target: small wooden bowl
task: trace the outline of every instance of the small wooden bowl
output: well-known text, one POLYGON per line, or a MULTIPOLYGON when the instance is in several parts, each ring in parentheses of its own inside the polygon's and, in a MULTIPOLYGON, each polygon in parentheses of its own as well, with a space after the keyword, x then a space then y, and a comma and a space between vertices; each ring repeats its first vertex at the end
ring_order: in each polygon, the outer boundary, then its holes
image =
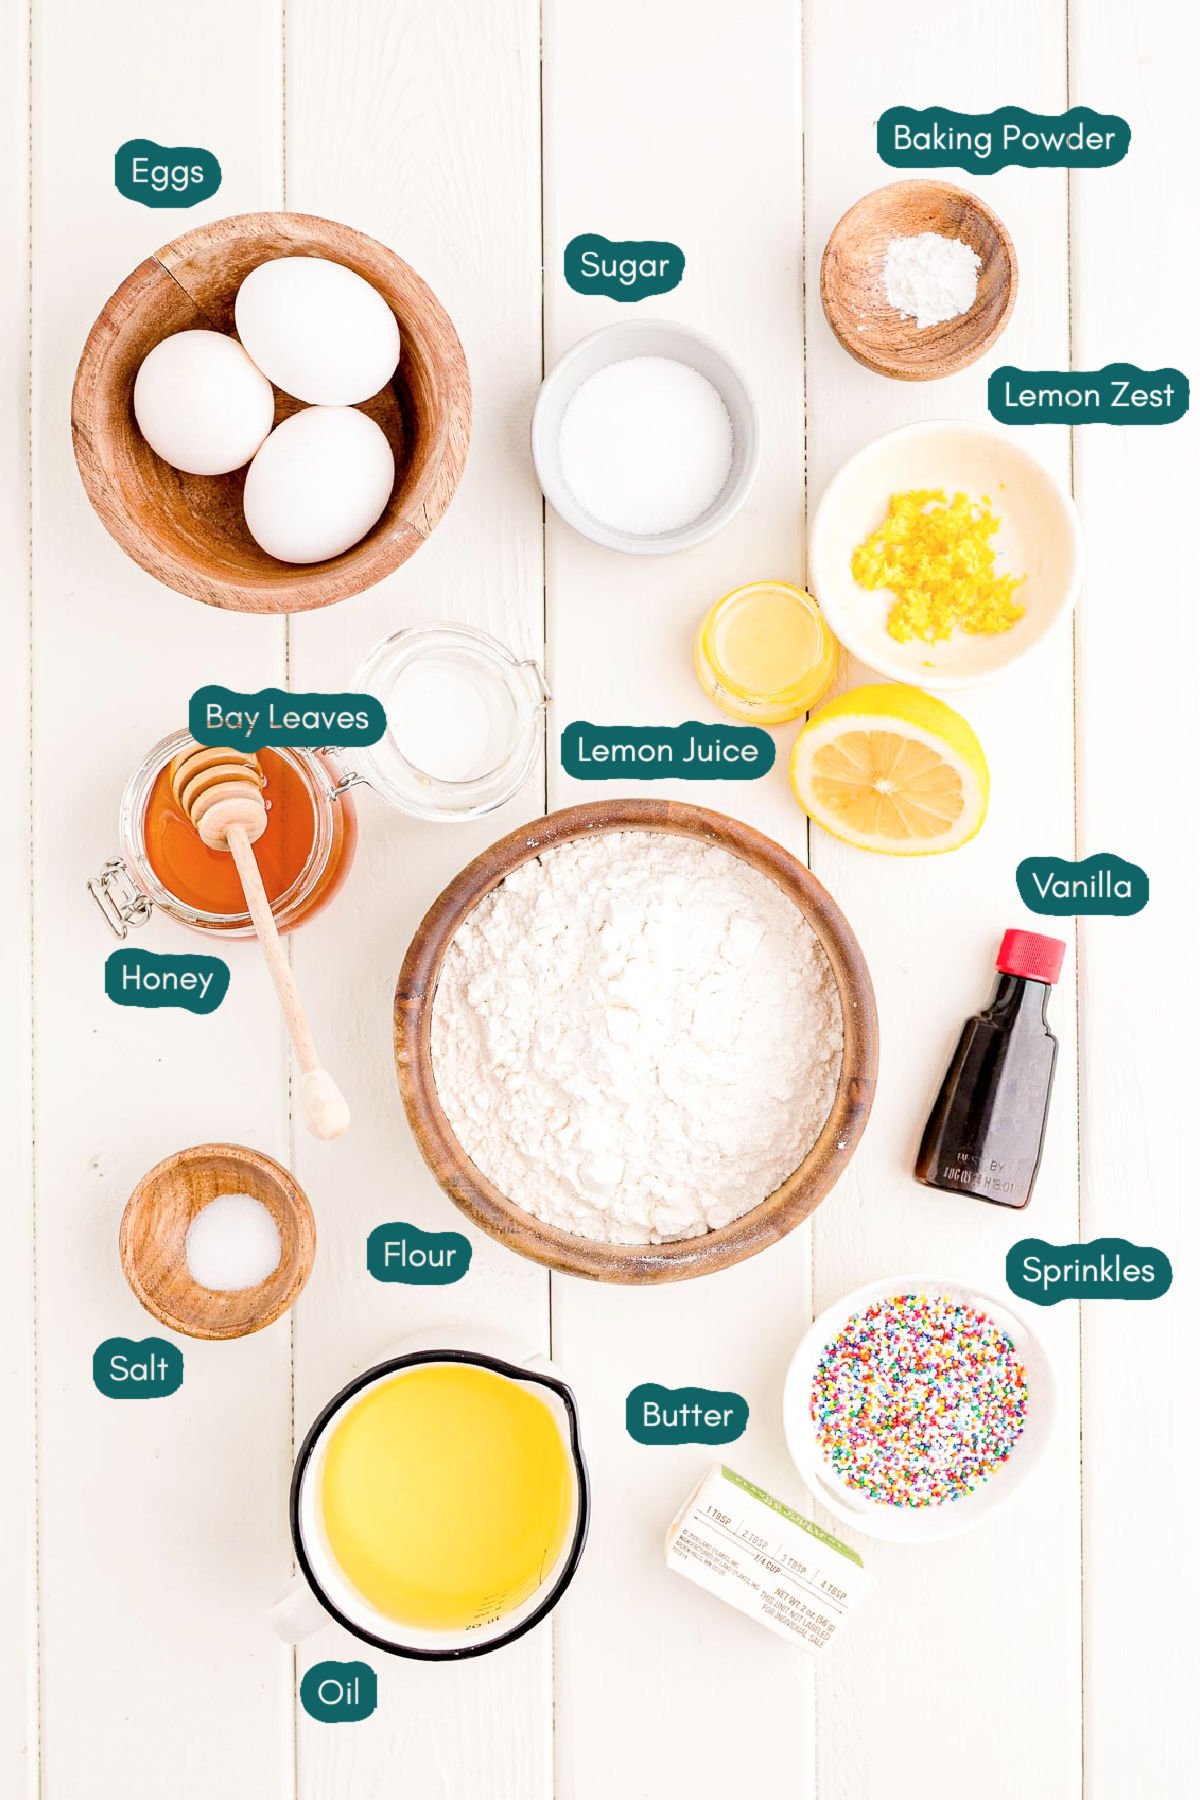
POLYGON ((877 1024, 873 989, 862 953, 842 913, 808 870, 780 846, 746 824, 700 807, 661 799, 590 803, 554 813, 504 837, 465 868, 435 901, 413 938, 401 969, 394 1002, 394 1046, 401 1094, 417 1144, 439 1184, 476 1225, 517 1252, 553 1268, 599 1280, 627 1283, 654 1283, 687 1278, 729 1266, 773 1244, 805 1219, 841 1176, 863 1132, 873 1100, 877 1062, 877 1024), (545 1224, 501 1193, 474 1165, 455 1136, 439 1102, 430 1050, 431 1016, 442 960, 455 933, 474 906, 521 864, 570 839, 601 831, 653 831, 685 836, 736 854, 775 882, 803 913, 830 959, 841 1001, 844 1040, 841 1073, 830 1116, 804 1162, 776 1191, 736 1221, 697 1237, 646 1246, 595 1243, 545 1224))
MULTIPOLYGON (((89 499, 111 536, 148 573, 181 593, 222 608, 259 613, 287 613, 325 606, 365 590, 393 571, 421 546, 448 507, 465 464, 470 433, 471 391, 465 356, 451 321, 430 289, 412 269, 384 246, 351 228, 321 218, 283 212, 240 215, 208 224, 170 243, 138 266, 107 303, 89 334, 74 381, 72 423, 76 459, 89 499), (141 437, 132 410, 133 385, 140 364, 157 342, 184 329, 209 328, 233 334, 235 294, 246 275, 263 261, 300 254, 327 257, 356 270, 384 296, 400 324, 401 360, 393 381, 362 407, 386 432, 396 460, 396 482, 384 514, 364 539, 336 558, 309 565, 282 564, 259 548, 247 530, 241 505, 245 470, 215 477, 184 474, 162 461, 141 437)), ((276 422, 300 409, 298 403, 277 392, 276 422)))
POLYGON ((974 194, 940 181, 909 179, 868 193, 845 213, 830 236, 821 262, 821 297, 828 322, 844 348, 861 364, 890 378, 913 381, 937 379, 965 368, 984 354, 1006 327, 1018 290, 1016 255, 1008 232, 996 214, 974 194), (975 304, 966 314, 922 330, 888 303, 883 283, 883 269, 889 240, 928 232, 957 239, 981 257, 975 304))
POLYGON ((315 1254, 315 1224, 308 1199, 289 1172, 268 1155, 238 1145, 213 1143, 181 1151, 161 1161, 140 1180, 125 1208, 120 1229, 120 1255, 126 1279, 141 1304, 167 1327, 195 1338, 217 1340, 242 1337, 270 1325, 295 1303, 310 1274, 315 1254), (277 1269, 258 1287, 220 1293, 200 1286, 190 1275, 184 1243, 193 1218, 211 1201, 226 1193, 248 1193, 271 1211, 281 1237, 281 1257, 277 1269))

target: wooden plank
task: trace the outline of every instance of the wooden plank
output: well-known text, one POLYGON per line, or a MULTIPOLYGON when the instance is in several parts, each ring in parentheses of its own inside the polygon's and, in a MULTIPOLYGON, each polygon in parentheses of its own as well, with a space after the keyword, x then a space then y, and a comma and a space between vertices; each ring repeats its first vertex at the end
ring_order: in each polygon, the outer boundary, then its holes
POLYGON ((7 777, 3 816, 9 852, 0 871, 0 922, 3 928, 3 982, 11 1038, 10 1074, 0 1094, 0 1131, 7 1148, 11 1199, 0 1225, 0 1367, 11 1402, 9 1477, 0 1493, 0 1614, 9 1624, 9 1639, 16 1653, 7 1664, 0 1705, 0 1790, 32 1800, 39 1782, 36 1554, 36 1418, 33 1291, 34 1277, 32 1097, 32 939, 30 759, 30 607, 31 585, 29 445, 30 428, 29 197, 29 20, 24 8, 6 13, 3 28, 5 154, 0 165, 0 219, 9 253, 0 269, 0 388, 9 398, 0 439, 0 556, 8 597, 0 627, 0 738, 7 777))
MULTIPOLYGON (((287 1117, 282 1037, 268 983, 252 945, 221 946, 233 971, 229 1001, 212 1017, 116 1009, 102 995, 102 961, 114 945, 84 892, 84 882, 116 848, 117 807, 125 780, 152 742, 185 720, 188 695, 203 678, 255 685, 282 676, 283 630, 278 624, 220 614, 162 590, 116 550, 91 512, 74 468, 67 423, 74 366, 93 317, 127 271, 165 239, 206 219, 279 199, 279 6, 232 0, 168 15, 145 0, 89 10, 65 0, 37 0, 34 19, 34 367, 35 773, 38 1060, 38 1269, 44 1786, 46 1800, 124 1800, 161 1791, 165 1767, 173 1800, 197 1800, 215 1787, 266 1796, 291 1794, 289 1660, 271 1638, 264 1614, 291 1566, 283 1510, 290 1452, 289 1326, 235 1344, 185 1345, 185 1386, 170 1400, 122 1407, 102 1398, 91 1384, 91 1354, 101 1339, 153 1330, 119 1274, 116 1229, 134 1181, 165 1152, 209 1138, 240 1140, 287 1158, 287 1117), (225 172, 219 195, 186 213, 148 211, 118 195, 113 183, 114 150, 133 135, 212 148, 225 172)), ((213 948, 167 921, 155 922, 138 941, 162 951, 213 948)))
MULTIPOLYGON (((695 684, 690 643, 701 614, 723 592, 753 578, 800 575, 803 484, 802 212, 799 14, 786 0, 756 0, 737 8, 672 0, 654 7, 619 0, 604 8, 548 8, 545 25, 545 259, 548 366, 588 331, 633 315, 672 318, 713 336, 744 371, 761 408, 765 455, 747 510, 720 535, 692 552, 661 558, 622 557, 596 548, 547 515, 548 631, 557 730, 576 719, 624 725, 720 718, 695 684), (633 307, 571 292, 562 277, 563 248, 579 232, 672 240, 684 249, 688 266, 678 289, 633 307)), ((803 1230, 752 1263, 706 1280, 644 1292, 604 1289, 567 1277, 554 1279, 554 1351, 580 1392, 596 1498, 593 1534, 575 1589, 559 1614, 556 1732, 559 1800, 627 1794, 812 1793, 811 1673, 805 1659, 665 1570, 664 1531, 688 1489, 716 1452, 638 1447, 624 1433, 624 1396, 642 1380, 736 1389, 750 1401, 749 1433, 726 1453, 733 1466, 792 1501, 804 1494, 782 1448, 777 1395, 783 1367, 810 1314, 809 1234, 803 1230)), ((581 784, 565 778, 551 754, 551 805, 632 793, 668 793, 744 816, 804 856, 806 822, 788 798, 781 771, 755 784, 581 784)))
MULTIPOLYGON (((451 619, 485 628, 522 655, 542 655, 542 511, 525 450, 525 424, 541 369, 538 18, 537 0, 476 0, 451 8, 366 6, 334 12, 317 0, 292 0, 287 38, 287 204, 349 222, 391 246, 428 280, 460 330, 471 369, 476 419, 467 472, 449 513, 417 557, 371 593, 292 623, 290 678, 296 688, 347 685, 364 654, 391 630, 420 620, 451 619)), ((489 842, 543 807, 541 767, 525 792, 497 815, 460 827, 416 823, 359 790, 361 837, 356 869, 338 904, 295 941, 295 968, 326 1056, 355 1110, 351 1133, 335 1146, 296 1142, 295 1163, 317 1206, 321 1246, 313 1282, 297 1314, 297 1429, 354 1370, 376 1360, 407 1333, 459 1327, 512 1334, 536 1351, 550 1344, 546 1274, 472 1232, 473 1266, 461 1289, 383 1286, 366 1275, 364 1242, 373 1226, 402 1217, 429 1229, 468 1228, 425 1170, 403 1117, 391 1054, 391 999, 403 952, 426 907, 456 871, 489 842)), ((366 1652, 379 1677, 379 1712, 367 1723, 335 1731, 300 1717, 299 1790, 306 1800, 395 1789, 430 1797, 547 1800, 551 1792, 551 1633, 543 1628, 501 1653, 468 1664, 427 1667, 366 1652)), ((321 1657, 354 1653, 353 1640, 331 1628, 300 1649, 299 1670, 321 1657)))
MULTIPOLYGON (((1017 901, 1013 871, 1022 855, 1053 849, 1070 856, 1073 839, 1072 641, 1068 630, 1021 669, 953 699, 978 731, 992 767, 992 814, 977 841, 947 858, 891 862, 840 846, 813 828, 812 866, 848 912, 873 970, 881 1022, 881 1081, 873 1120, 848 1178, 815 1220, 816 1303, 821 1307, 868 1279, 916 1271, 976 1281, 983 1291, 1004 1295, 1004 1253, 1026 1232, 1071 1242, 1077 1229, 1074 1001, 1070 966, 1052 1001, 1061 1059, 1045 1161, 1029 1212, 1018 1214, 919 1188, 909 1172, 923 1121, 962 1020, 986 1000, 995 948, 1007 925, 1039 926, 1017 901)), ((1080 1787, 1080 1678, 1077 1319, 1070 1304, 1035 1319, 1055 1363, 1061 1412, 1048 1461, 1008 1510, 970 1536, 922 1551, 864 1541, 862 1550, 879 1583, 854 1630, 821 1674, 819 1791, 830 1797, 894 1792, 947 1800, 967 1783, 980 1800, 1003 1800, 1017 1792, 1077 1795, 1080 1787)), ((1022 283, 1007 334, 975 368, 927 386, 887 382, 855 364, 832 338, 821 312, 817 278, 823 245, 842 211, 862 193, 899 177, 876 158, 873 122, 889 104, 945 104, 980 112, 1017 99, 1031 110, 1061 111, 1066 87, 1064 8, 1027 1, 1002 9, 957 9, 952 29, 913 36, 911 18, 863 0, 811 0, 806 10, 806 142, 810 509, 845 458, 880 433, 919 418, 986 418, 986 373, 1003 360, 1034 367, 1064 366, 1068 348, 1066 176, 1014 169, 977 182, 957 171, 937 172, 983 192, 1013 233, 1022 283)), ((1067 432, 1045 427, 1022 437, 1061 478, 1069 474, 1067 432)), ((843 686, 868 678, 860 668, 845 668, 843 686)))
MULTIPOLYGON (((1173 1262, 1176 1283, 1166 1298, 1145 1306, 1084 1305, 1085 1773, 1089 1800, 1115 1800, 1132 1792, 1183 1797, 1195 1786, 1192 1672, 1179 1635, 1200 1597, 1200 1568, 1188 1526, 1163 1548, 1165 1579, 1137 1579, 1148 1470, 1158 1471, 1172 1494, 1189 1495, 1200 1467, 1194 1441, 1190 1343, 1200 1231, 1188 1187, 1182 1110, 1200 1072, 1191 1015, 1200 980, 1194 918, 1200 863, 1196 832, 1180 814, 1192 761, 1193 682, 1200 646, 1189 565, 1198 435, 1194 408, 1182 422, 1163 429, 1085 428, 1075 432, 1076 481, 1092 571, 1079 633, 1079 855, 1112 850, 1146 868, 1151 902, 1137 917, 1081 920, 1081 1127, 1083 1240, 1106 1234, 1161 1248, 1173 1262)), ((1071 101, 1119 110, 1132 128, 1131 149, 1119 166, 1072 177, 1074 367, 1091 370, 1117 360, 1194 370, 1195 315, 1180 299, 1200 285, 1200 254, 1193 231, 1179 229, 1178 203, 1191 169, 1189 76, 1200 50, 1196 16, 1163 0, 1151 0, 1134 11, 1108 2, 1071 10, 1071 101), (1146 271, 1132 287, 1120 269, 1146 271)))

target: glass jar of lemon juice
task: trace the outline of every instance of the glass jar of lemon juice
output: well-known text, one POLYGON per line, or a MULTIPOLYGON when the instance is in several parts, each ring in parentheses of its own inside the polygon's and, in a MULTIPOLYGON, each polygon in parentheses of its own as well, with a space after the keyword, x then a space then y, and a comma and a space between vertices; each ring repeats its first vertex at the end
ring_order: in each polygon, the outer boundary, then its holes
POLYGON ((719 708, 736 718, 761 726, 785 723, 808 711, 827 693, 836 672, 837 645, 813 597, 798 587, 781 581, 762 581, 739 587, 716 602, 701 622, 695 642, 695 668, 702 687, 719 708))

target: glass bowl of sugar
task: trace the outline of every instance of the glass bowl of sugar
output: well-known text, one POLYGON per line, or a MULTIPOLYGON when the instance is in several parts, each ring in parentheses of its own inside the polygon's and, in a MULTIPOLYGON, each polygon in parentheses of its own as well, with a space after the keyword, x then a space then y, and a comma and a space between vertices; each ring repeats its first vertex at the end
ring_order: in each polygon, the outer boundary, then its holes
POLYGON ((532 451, 539 482, 553 509, 577 531, 599 545, 629 554, 662 555, 690 548, 720 531, 746 502, 762 455, 758 409, 742 376, 715 342, 669 320, 614 324, 583 339, 561 358, 542 383, 532 419, 532 451))

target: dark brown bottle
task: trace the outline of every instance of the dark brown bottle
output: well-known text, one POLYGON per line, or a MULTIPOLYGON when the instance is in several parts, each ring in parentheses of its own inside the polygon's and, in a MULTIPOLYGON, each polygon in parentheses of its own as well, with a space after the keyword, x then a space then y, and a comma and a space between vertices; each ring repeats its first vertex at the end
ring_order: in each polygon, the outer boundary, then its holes
POLYGON ((988 1007, 967 1020, 923 1134, 915 1168, 916 1178, 926 1185, 1018 1208, 1028 1203, 1040 1162, 1058 1045, 1045 1020, 1050 987, 1058 980, 1066 947, 1062 941, 1019 929, 1005 933, 996 964, 999 975, 988 1007))

